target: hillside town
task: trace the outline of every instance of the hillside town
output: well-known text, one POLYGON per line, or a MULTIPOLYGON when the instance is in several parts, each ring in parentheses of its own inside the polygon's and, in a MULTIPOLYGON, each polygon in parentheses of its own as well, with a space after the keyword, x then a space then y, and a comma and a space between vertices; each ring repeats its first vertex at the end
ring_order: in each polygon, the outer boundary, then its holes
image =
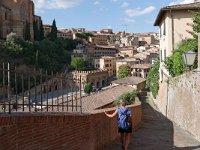
MULTIPOLYGON (((90 30, 84 27, 58 28, 59 21, 54 19, 51 24, 43 21, 47 18, 37 15, 38 9, 35 3, 45 3, 32 0, 0 0, 0 7, 0 133, 0 150, 46 149, 51 150, 116 150, 120 149, 127 150, 135 149, 142 150, 200 149, 200 104, 200 80, 199 76, 200 64, 200 1, 174 3, 160 8, 152 26, 157 27, 158 31, 140 32, 136 33, 128 31, 124 23, 125 28, 120 31, 115 31, 110 27, 97 30, 90 30), (121 132, 119 125, 119 111, 122 107, 130 111, 129 115, 131 132, 121 132)), ((96 1, 93 5, 100 5, 100 1, 96 1)), ((123 7, 128 7, 128 3, 123 3, 123 7)), ((135 13, 139 12, 140 8, 136 9, 135 13)), ((118 1, 110 1, 113 3, 118 1)))

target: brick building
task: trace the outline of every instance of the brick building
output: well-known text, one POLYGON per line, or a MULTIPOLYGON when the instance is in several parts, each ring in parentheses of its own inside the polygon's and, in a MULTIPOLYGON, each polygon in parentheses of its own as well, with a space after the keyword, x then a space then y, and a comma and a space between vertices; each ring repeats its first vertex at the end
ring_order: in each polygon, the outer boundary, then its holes
POLYGON ((103 70, 107 70, 110 77, 111 76, 116 75, 116 59, 115 57, 103 56, 105 57, 101 57, 100 59, 95 59, 95 68, 97 68, 103 70))
POLYGON ((72 73, 73 75, 74 80, 78 79, 79 80, 81 76, 82 88, 84 87, 86 83, 92 83, 90 84, 94 87, 92 88, 98 88, 106 86, 108 83, 108 72, 103 70, 95 70, 91 71, 76 71, 72 73))
POLYGON ((1 0, 0 3, 0 39, 5 39, 7 35, 11 33, 12 32, 16 33, 16 36, 20 38, 24 39, 26 22, 30 25, 30 32, 31 38, 33 41, 33 24, 34 20, 38 20, 42 19, 40 17, 35 15, 34 8, 35 10, 33 1, 29 0, 1 0))

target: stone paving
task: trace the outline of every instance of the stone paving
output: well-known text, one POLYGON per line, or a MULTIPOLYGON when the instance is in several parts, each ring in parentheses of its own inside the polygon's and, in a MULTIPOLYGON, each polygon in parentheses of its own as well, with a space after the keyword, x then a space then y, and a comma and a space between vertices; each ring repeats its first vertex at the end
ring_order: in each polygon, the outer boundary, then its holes
MULTIPOLYGON (((131 142, 129 148, 129 150, 200 150, 200 143, 196 140, 188 133, 173 123, 160 113, 154 106, 150 105, 152 103, 148 101, 147 102, 143 102, 143 112, 142 125, 140 129, 136 131, 133 132, 133 134, 131 142)), ((116 142, 106 148, 106 150, 121 150, 121 146, 120 141, 116 141, 116 142)))

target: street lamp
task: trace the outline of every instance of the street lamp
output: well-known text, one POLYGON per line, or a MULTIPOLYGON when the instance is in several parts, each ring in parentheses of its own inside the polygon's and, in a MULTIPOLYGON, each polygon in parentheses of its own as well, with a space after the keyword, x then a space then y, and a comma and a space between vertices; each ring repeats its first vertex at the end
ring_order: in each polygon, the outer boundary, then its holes
POLYGON ((195 53, 197 52, 193 52, 191 49, 190 51, 183 53, 183 58, 186 65, 190 67, 189 68, 193 65, 197 54, 195 53))

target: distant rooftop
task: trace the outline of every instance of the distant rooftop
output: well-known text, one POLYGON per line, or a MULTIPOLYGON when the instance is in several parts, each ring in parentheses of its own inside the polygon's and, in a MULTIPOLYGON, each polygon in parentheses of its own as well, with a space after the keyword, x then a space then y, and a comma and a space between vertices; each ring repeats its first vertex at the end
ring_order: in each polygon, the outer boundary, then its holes
POLYGON ((152 65, 150 64, 134 64, 136 65, 132 65, 131 68, 135 69, 136 68, 144 69, 148 69, 152 67, 152 65))
POLYGON ((129 58, 131 57, 128 58, 117 60, 117 62, 126 62, 137 61, 137 59, 135 58, 129 58))
POLYGON ((116 49, 115 46, 111 46, 101 45, 96 45, 96 47, 105 48, 112 48, 116 49))
POLYGON ((130 77, 125 77, 125 78, 113 81, 111 82, 115 84, 126 85, 138 85, 138 84, 146 81, 146 79, 139 77, 132 76, 130 77))

